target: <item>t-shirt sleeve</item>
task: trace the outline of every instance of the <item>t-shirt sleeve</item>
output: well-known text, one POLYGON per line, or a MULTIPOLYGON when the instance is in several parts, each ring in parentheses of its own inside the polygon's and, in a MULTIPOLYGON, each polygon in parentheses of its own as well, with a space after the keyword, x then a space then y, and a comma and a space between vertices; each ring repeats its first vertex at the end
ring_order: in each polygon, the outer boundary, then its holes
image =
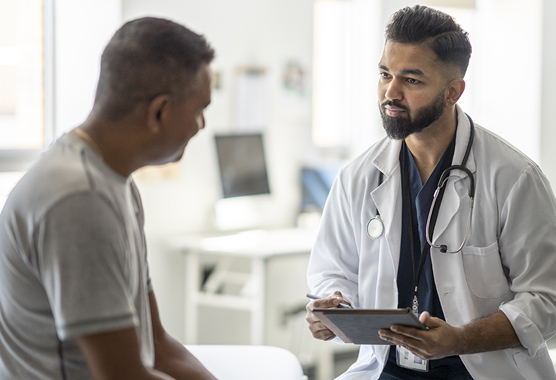
POLYGON ((130 273, 125 261, 128 250, 125 241, 126 231, 122 221, 106 199, 97 194, 85 192, 70 196, 59 203, 41 220, 36 238, 40 279, 48 296, 59 337, 63 340, 86 334, 116 330, 131 327, 138 324, 132 295, 127 284, 131 281, 142 281, 130 273))

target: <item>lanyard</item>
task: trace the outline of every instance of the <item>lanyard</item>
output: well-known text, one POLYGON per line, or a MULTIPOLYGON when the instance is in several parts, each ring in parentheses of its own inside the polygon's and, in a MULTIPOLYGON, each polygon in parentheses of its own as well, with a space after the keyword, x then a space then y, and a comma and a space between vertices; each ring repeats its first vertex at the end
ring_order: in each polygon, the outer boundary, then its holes
MULTIPOLYGON (((414 231, 413 226, 410 188, 409 179, 409 168, 408 149, 404 141, 403 143, 402 148, 402 169, 405 187, 403 188, 406 206, 406 216, 409 226, 408 230, 410 243, 410 247, 415 286, 412 309, 415 314, 418 314, 419 305, 417 296, 418 292, 419 281, 423 271, 428 252, 430 252, 430 246, 429 241, 425 240, 421 254, 416 274, 415 272, 415 252, 413 235, 414 231)), ((439 208, 445 191, 445 187, 442 187, 438 196, 438 200, 434 205, 434 209, 432 213, 433 217, 431 219, 430 224, 433 230, 436 223, 439 208)))

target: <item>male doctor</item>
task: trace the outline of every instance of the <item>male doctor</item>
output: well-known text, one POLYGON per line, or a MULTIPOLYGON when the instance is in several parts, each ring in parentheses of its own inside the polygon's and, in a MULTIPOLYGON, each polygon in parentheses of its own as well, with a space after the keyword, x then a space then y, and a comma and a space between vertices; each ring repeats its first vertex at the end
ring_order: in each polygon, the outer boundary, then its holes
POLYGON ((338 339, 312 312, 312 308, 335 308, 341 300, 357 308, 387 309, 412 307, 428 329, 424 331, 401 326, 379 331, 385 345, 361 345, 358 360, 338 379, 466 379, 543 380, 556 379, 545 341, 556 332, 556 201, 547 179, 535 163, 497 136, 473 122, 456 104, 465 89, 464 77, 471 53, 471 46, 466 32, 447 14, 422 6, 403 8, 395 13, 386 29, 386 41, 379 67, 378 98, 386 136, 341 170, 330 193, 308 270, 308 282, 312 292, 324 298, 307 304, 307 321, 314 337, 321 340, 338 339), (434 202, 433 195, 440 180, 444 186, 434 202))

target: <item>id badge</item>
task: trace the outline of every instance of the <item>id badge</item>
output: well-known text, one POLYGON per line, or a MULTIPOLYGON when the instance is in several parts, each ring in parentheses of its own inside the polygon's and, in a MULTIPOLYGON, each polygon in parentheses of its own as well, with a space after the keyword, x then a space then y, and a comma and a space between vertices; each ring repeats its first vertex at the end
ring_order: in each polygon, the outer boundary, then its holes
POLYGON ((428 372, 429 366, 429 360, 422 359, 415 355, 407 349, 400 346, 396 346, 396 357, 397 365, 401 367, 413 370, 424 372, 428 372))

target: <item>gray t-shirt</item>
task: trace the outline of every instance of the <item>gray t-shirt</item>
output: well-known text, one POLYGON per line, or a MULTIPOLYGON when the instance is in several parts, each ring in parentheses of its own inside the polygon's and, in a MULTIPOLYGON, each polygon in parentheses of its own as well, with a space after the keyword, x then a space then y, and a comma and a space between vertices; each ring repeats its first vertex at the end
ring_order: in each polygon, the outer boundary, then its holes
POLYGON ((137 189, 132 179, 123 177, 107 166, 89 146, 67 134, 56 142, 19 182, 8 199, 0 216, 0 380, 64 379, 91 379, 85 360, 76 344, 75 338, 82 335, 121 329, 136 326, 140 340, 142 360, 148 368, 154 365, 154 353, 148 297, 148 292, 152 290, 147 266, 143 210, 137 189))

